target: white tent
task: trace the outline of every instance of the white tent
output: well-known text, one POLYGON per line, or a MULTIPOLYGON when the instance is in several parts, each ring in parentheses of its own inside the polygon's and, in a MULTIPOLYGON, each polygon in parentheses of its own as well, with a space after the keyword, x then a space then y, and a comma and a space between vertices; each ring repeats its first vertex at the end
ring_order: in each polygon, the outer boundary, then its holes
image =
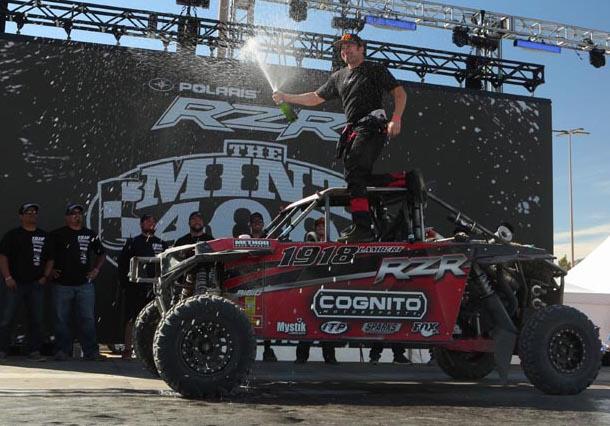
POLYGON ((573 268, 569 271, 565 279, 564 303, 580 310, 589 316, 595 325, 600 327, 600 339, 605 343, 610 333, 610 275, 608 271, 610 264, 610 236, 604 242, 573 268))

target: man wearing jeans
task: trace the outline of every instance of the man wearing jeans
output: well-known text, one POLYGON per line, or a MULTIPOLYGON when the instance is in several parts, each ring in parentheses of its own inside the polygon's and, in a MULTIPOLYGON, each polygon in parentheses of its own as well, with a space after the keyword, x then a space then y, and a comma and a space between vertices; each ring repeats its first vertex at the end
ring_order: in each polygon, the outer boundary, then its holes
POLYGON ((23 301, 28 313, 28 346, 30 359, 41 361, 45 359, 39 354, 42 342, 43 288, 51 271, 52 264, 48 259, 48 253, 49 243, 47 233, 37 227, 37 221, 39 209, 38 203, 24 203, 19 209, 18 213, 21 226, 7 232, 0 243, 0 268, 6 287, 5 299, 3 315, 0 319, 0 359, 5 358, 10 345, 11 327, 20 302, 23 301))
POLYGON ((98 236, 91 230, 83 226, 83 215, 84 207, 79 204, 68 204, 65 213, 65 226, 52 232, 52 241, 53 245, 52 256, 54 263, 54 283, 53 294, 55 313, 56 360, 66 360, 71 350, 73 340, 71 330, 72 308, 76 308, 76 317, 78 324, 79 338, 85 360, 103 360, 100 355, 96 337, 96 323, 94 311, 95 305, 95 291, 93 282, 99 273, 99 269, 105 260, 104 250, 98 236))

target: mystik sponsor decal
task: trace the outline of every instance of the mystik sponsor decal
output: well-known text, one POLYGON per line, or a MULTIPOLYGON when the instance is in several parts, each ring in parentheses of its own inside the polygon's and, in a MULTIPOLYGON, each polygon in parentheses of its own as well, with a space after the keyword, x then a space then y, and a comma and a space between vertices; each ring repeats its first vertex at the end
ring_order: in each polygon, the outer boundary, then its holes
POLYGON ((292 335, 303 335, 307 334, 307 326, 305 322, 304 322, 302 318, 297 318, 296 322, 276 322, 276 332, 281 333, 292 335))

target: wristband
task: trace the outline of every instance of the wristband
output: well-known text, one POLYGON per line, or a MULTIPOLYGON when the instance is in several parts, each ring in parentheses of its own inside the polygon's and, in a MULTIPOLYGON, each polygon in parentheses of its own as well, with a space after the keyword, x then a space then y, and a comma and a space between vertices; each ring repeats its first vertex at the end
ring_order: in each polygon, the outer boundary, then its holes
POLYGON ((392 120, 394 120, 396 118, 397 120, 401 120, 402 116, 402 115, 397 114, 393 114, 392 116, 392 120))

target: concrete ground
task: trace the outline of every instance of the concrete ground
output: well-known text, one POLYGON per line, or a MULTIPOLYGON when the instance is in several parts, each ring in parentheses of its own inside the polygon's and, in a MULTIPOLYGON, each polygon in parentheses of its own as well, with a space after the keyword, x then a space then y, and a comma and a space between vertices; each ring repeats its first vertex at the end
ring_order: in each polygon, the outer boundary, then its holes
POLYGON ((144 371, 137 360, 125 361, 115 357, 103 362, 78 361, 58 362, 34 362, 12 356, 0 364, 0 424, 189 424, 346 424, 371 425, 410 424, 424 425, 453 424, 610 424, 610 368, 602 369, 597 381, 581 395, 560 397, 544 395, 529 384, 517 365, 512 367, 508 385, 501 385, 494 374, 479 383, 450 381, 437 367, 420 364, 409 366, 386 364, 372 365, 356 363, 345 363, 335 366, 314 362, 298 366, 290 362, 257 363, 249 385, 233 397, 218 401, 194 401, 181 398, 167 387, 163 382, 144 371))

